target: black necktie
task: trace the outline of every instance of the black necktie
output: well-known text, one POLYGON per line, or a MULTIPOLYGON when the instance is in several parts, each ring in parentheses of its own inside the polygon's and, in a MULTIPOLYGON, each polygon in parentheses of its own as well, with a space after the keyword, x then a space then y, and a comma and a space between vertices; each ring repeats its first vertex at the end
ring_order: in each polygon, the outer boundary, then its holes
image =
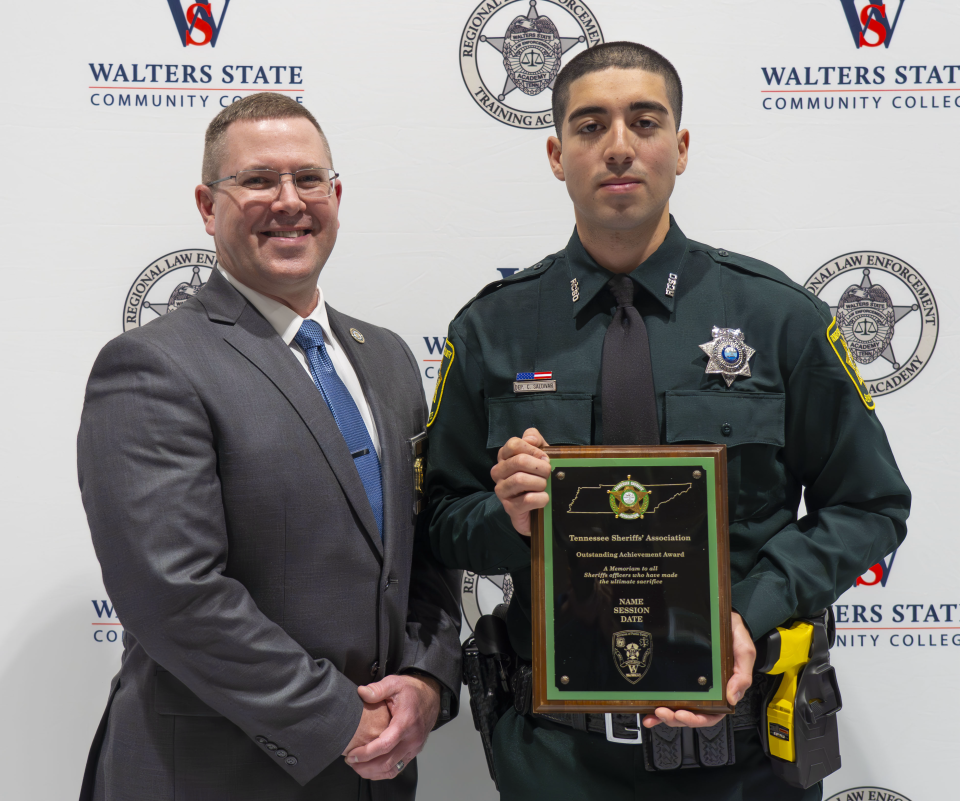
POLYGON ((602 428, 604 445, 659 445, 659 431, 649 345, 646 328, 641 316, 633 304, 634 282, 628 275, 617 275, 607 283, 617 302, 617 309, 605 335, 602 358, 602 428))

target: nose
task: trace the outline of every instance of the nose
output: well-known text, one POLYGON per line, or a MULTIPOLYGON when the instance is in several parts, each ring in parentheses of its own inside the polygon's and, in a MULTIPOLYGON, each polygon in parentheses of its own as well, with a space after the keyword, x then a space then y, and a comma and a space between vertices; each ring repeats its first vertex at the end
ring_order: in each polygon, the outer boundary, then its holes
POLYGON ((272 211, 289 215, 293 215, 305 210, 306 205, 300 197, 293 181, 293 176, 285 175, 280 176, 279 191, 271 206, 272 211))
POLYGON ((634 149, 633 138, 624 120, 616 120, 612 124, 607 134, 605 145, 604 159, 608 164, 623 165, 629 165, 633 160, 636 154, 634 149))

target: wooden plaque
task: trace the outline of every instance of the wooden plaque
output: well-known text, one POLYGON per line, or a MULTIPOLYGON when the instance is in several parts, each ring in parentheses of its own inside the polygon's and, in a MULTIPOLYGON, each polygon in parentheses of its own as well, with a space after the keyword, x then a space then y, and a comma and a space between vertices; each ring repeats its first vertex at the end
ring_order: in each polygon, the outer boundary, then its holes
POLYGON ((537 712, 651 712, 659 706, 712 713, 732 712, 724 693, 733 669, 725 445, 635 447, 548 447, 552 470, 547 489, 551 501, 533 520, 533 710, 537 712))

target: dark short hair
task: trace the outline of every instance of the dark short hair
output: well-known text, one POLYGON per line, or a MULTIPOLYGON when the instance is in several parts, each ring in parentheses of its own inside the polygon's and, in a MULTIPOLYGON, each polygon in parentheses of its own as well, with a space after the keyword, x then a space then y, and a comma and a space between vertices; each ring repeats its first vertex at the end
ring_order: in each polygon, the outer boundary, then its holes
POLYGON ((668 100, 674 115, 677 128, 679 130, 682 108, 682 85, 676 69, 665 57, 647 46, 633 42, 621 41, 599 44, 580 53, 561 69, 555 81, 552 101, 553 117, 558 137, 560 137, 570 95, 570 87, 573 82, 587 74, 611 68, 624 69, 639 69, 659 75, 664 79, 668 100))
POLYGON ((239 121, 257 121, 274 119, 297 118, 307 119, 318 132, 329 157, 331 155, 328 141, 318 122, 309 110, 296 100, 288 96, 272 92, 259 92, 248 96, 226 107, 215 116, 206 129, 202 174, 202 182, 207 184, 219 178, 218 172, 222 161, 226 132, 230 124, 239 121))

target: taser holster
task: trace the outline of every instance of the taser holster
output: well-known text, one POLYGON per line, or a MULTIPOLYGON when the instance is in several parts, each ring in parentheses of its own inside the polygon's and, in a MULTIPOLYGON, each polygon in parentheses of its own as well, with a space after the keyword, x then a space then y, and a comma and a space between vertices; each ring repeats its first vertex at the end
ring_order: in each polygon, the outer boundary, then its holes
POLYGON ((834 668, 830 665, 829 650, 836 638, 832 609, 828 608, 814 617, 798 619, 775 629, 757 641, 756 671, 772 677, 761 707, 760 732, 764 751, 770 757, 775 774, 793 787, 808 788, 839 769, 841 762, 836 714, 843 706, 834 668))

